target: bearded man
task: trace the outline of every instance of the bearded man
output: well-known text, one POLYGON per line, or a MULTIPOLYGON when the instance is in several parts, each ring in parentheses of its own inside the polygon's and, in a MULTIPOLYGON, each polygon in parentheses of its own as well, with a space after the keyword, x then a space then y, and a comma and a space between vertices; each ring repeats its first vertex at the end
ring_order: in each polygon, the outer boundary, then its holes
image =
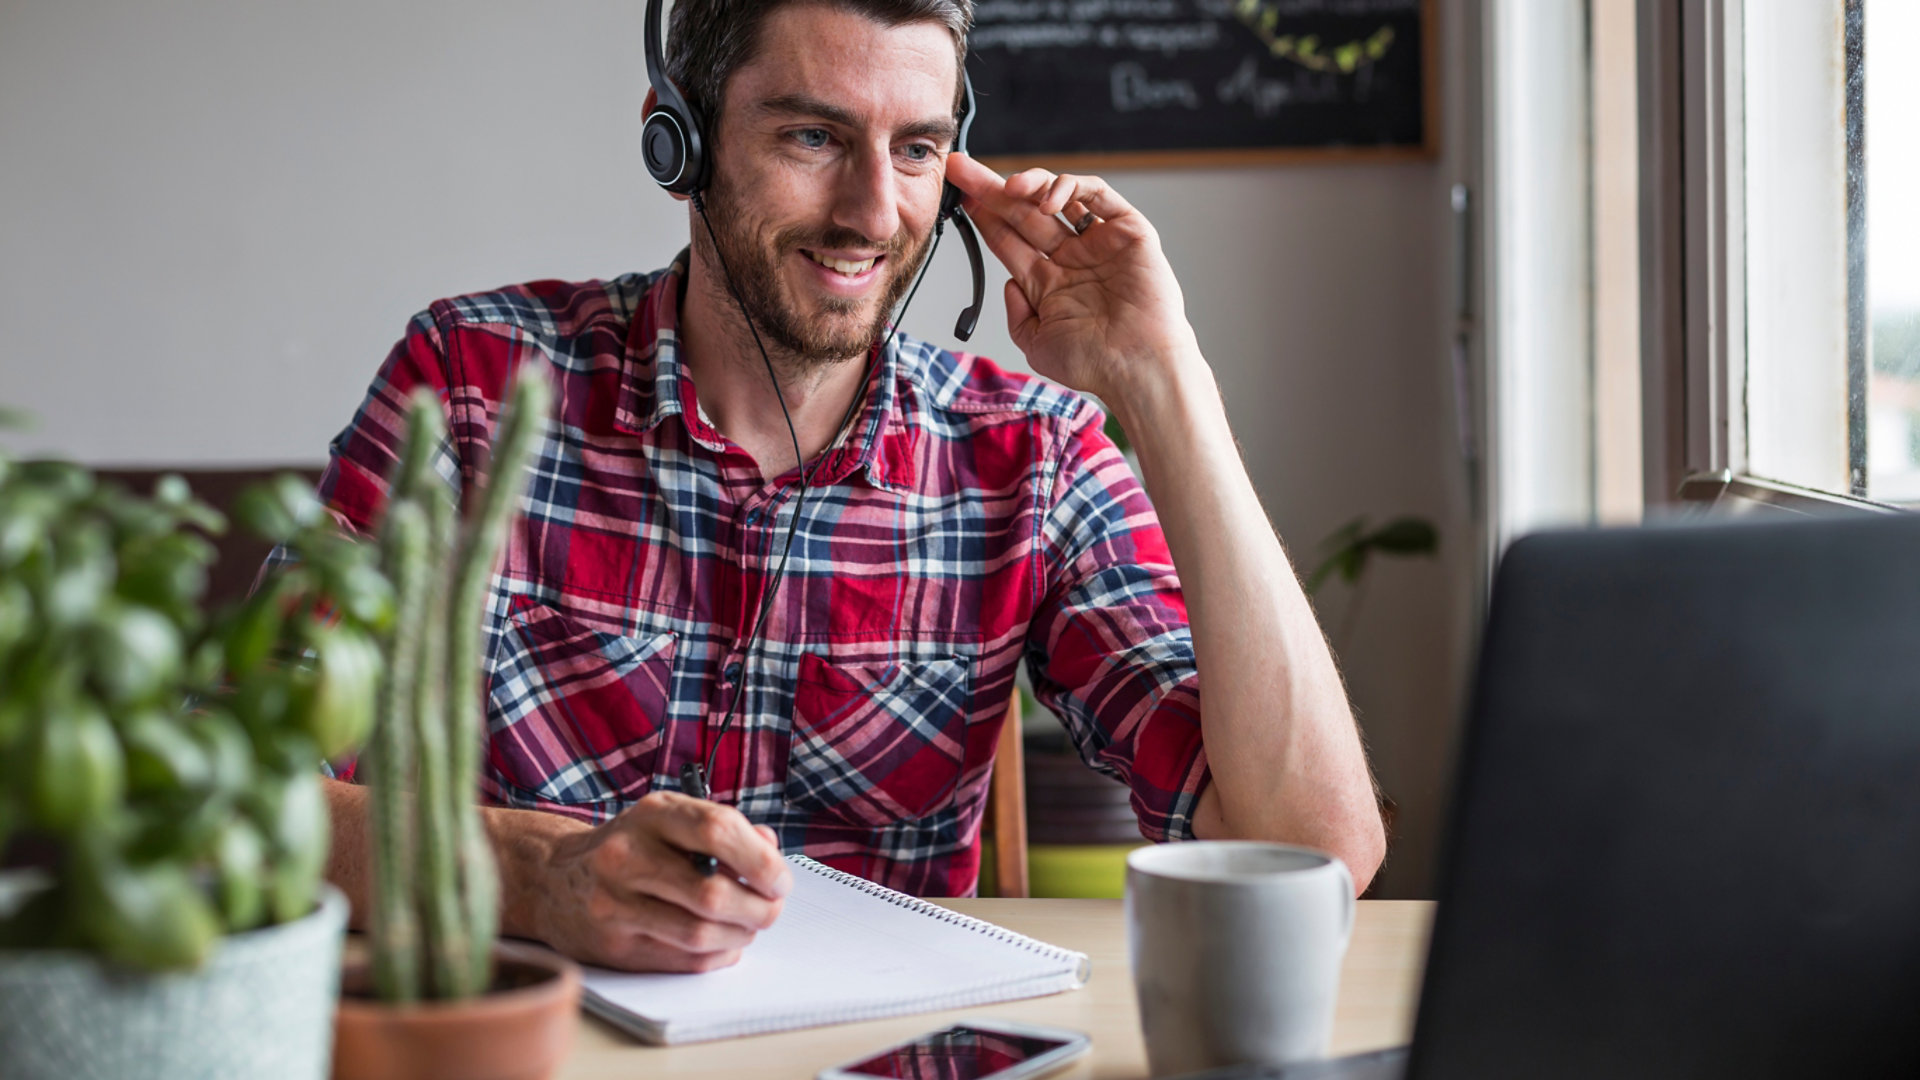
MULTIPOLYGON (((1309 844, 1340 855, 1363 890, 1385 852, 1373 787, 1347 699, 1320 629, 1240 462, 1217 389, 1152 226, 1100 179, 1027 171, 1006 179, 952 152, 970 0, 678 0, 669 30, 667 70, 709 125, 710 187, 688 213, 691 247, 664 271, 582 283, 543 282, 437 302, 414 319, 333 450, 321 496, 348 529, 372 531, 383 507, 410 393, 427 386, 444 402, 451 433, 438 472, 463 493, 483 483, 489 439, 516 366, 551 365, 557 408, 488 605, 484 803, 503 879, 503 929, 603 966, 692 972, 729 964, 779 915, 789 851, 914 894, 963 895, 976 889, 980 827, 995 744, 1021 662, 1090 765, 1125 782, 1147 839, 1252 837, 1309 844), (946 180, 965 191, 965 208, 1012 277, 1004 295, 1013 339, 1047 383, 892 332, 888 320, 928 250, 946 180), (1146 490, 1102 431, 1103 415, 1075 390, 1106 402, 1136 445, 1146 490), (712 802, 679 791, 681 766, 712 755, 712 802), (792 528, 791 558, 751 651, 748 644, 792 528), (712 853, 725 871, 702 877, 687 853, 712 853), (794 503, 804 461, 810 484, 797 524, 794 503), (737 705, 735 725, 716 742, 720 718, 737 705)), ((365 791, 331 781, 335 844, 328 875, 366 910, 365 791)))

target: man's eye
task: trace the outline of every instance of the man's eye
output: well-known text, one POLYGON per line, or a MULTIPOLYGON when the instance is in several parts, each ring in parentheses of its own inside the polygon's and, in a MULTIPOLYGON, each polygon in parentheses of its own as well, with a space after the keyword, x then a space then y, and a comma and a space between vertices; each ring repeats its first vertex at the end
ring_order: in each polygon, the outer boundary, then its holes
POLYGON ((928 144, 910 144, 903 149, 905 155, 910 161, 918 163, 929 161, 934 157, 934 149, 928 144))
POLYGON ((824 147, 830 140, 829 134, 823 129, 803 129, 794 133, 794 137, 804 146, 811 149, 818 149, 824 147))

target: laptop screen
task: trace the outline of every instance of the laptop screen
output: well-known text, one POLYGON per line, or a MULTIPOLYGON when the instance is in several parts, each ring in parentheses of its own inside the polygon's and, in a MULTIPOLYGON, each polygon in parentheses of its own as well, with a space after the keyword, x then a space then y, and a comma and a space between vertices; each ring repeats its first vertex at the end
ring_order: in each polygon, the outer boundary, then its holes
POLYGON ((1498 575, 1462 757, 1452 831, 1409 1074, 1417 1080, 1522 1076, 1584 1077, 1920 1075, 1920 516, 1801 523, 1657 528, 1526 537, 1509 550, 1498 575))

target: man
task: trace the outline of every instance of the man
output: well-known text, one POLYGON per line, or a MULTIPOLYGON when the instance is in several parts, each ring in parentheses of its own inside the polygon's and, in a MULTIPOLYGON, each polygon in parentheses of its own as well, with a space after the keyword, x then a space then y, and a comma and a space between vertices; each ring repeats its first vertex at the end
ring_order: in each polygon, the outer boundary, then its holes
MULTIPOLYGON (((789 880, 780 851, 798 851, 905 891, 953 895, 975 887, 980 819, 998 728, 1021 660, 1090 763, 1128 782, 1147 838, 1254 837, 1311 844, 1340 854, 1363 889, 1383 857, 1384 837, 1356 728, 1322 634, 1240 463, 1218 393, 1151 225, 1100 180, 1027 171, 1007 180, 949 150, 969 0, 681 0, 673 11, 668 70, 707 119, 712 183, 689 215, 692 248, 668 271, 584 284, 541 283, 438 303, 416 318, 335 449, 321 493, 350 528, 376 528, 408 392, 428 385, 443 397, 453 433, 440 470, 463 490, 483 480, 486 445, 511 368, 526 361, 552 364, 559 405, 490 605, 486 814, 502 870, 504 928, 592 962, 635 969, 704 970, 729 964, 778 914, 789 880), (959 186, 987 244, 1013 273, 1005 296, 1013 337, 1037 372, 1108 403, 1136 446, 1152 505, 1101 429, 1101 414, 1076 394, 890 333, 888 319, 930 244, 944 179, 959 186), (712 803, 678 793, 678 769, 713 750, 712 803), (746 645, 792 527, 792 558, 753 651, 746 645), (794 440, 814 471, 796 526, 794 440), (687 853, 714 853, 727 869, 703 878, 687 853), (711 744, 737 693, 735 727, 711 744)), ((336 845, 329 873, 362 907, 367 894, 364 791, 331 783, 336 845)))

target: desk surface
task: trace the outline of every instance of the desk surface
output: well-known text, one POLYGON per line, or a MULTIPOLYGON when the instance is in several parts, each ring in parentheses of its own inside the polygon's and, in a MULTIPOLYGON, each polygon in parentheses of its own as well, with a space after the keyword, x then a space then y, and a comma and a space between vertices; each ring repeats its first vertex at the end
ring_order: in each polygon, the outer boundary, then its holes
MULTIPOLYGON (((1051 943, 1085 952, 1092 959, 1092 978, 1081 990, 995 1005, 676 1047, 645 1047, 591 1018, 583 1019, 574 1053, 560 1073, 561 1080, 630 1080, 635 1077, 786 1077, 809 1080, 820 1070, 968 1016, 992 1016, 1081 1030, 1093 1035, 1092 1050, 1063 1078, 1142 1078, 1147 1072, 1128 961, 1121 901, 1114 900, 1031 900, 979 899, 945 901, 945 905, 1051 943)), ((1424 901, 1362 901, 1344 968, 1332 1050, 1340 1055, 1404 1043, 1409 1040, 1433 905, 1424 901)))

